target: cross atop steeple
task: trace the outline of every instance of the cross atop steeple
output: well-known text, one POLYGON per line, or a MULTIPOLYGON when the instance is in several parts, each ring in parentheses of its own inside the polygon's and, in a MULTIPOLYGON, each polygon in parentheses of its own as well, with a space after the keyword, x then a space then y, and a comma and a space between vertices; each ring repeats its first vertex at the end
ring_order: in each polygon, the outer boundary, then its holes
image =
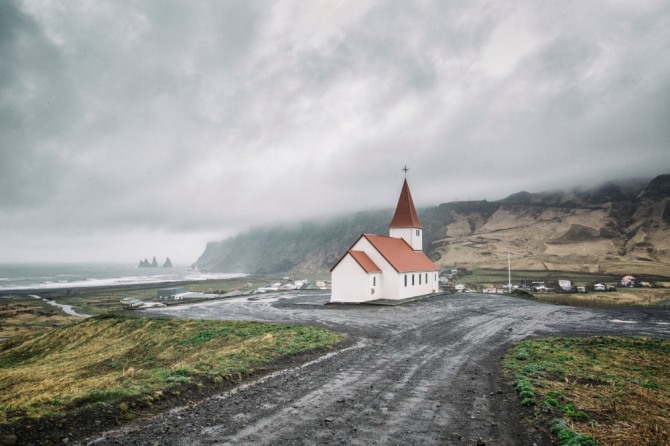
POLYGON ((406 180, 407 171, 411 169, 407 168, 406 164, 403 169, 400 170, 404 171, 405 177, 406 180))

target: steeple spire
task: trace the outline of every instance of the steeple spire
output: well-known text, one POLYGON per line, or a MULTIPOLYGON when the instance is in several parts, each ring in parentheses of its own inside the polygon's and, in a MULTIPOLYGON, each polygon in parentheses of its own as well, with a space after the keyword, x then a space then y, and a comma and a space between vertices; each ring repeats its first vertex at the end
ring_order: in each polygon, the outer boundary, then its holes
POLYGON ((419 221, 408 185, 407 181, 405 178, 399 199, 394 216, 390 224, 390 228, 413 228, 422 229, 423 227, 419 221))

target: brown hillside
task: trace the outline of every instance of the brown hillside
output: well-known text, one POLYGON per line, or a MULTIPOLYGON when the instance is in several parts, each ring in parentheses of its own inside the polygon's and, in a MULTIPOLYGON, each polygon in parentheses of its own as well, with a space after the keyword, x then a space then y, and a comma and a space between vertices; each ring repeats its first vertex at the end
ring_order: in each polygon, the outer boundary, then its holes
POLYGON ((639 270, 649 274, 670 275, 670 174, 655 178, 644 190, 610 184, 593 191, 578 191, 543 194, 519 193, 495 203, 497 207, 489 217, 479 210, 466 211, 456 206, 444 205, 445 224, 440 227, 430 248, 438 264, 446 266, 458 265, 473 268, 506 268, 508 251, 511 255, 515 269, 539 269, 624 274, 639 270))

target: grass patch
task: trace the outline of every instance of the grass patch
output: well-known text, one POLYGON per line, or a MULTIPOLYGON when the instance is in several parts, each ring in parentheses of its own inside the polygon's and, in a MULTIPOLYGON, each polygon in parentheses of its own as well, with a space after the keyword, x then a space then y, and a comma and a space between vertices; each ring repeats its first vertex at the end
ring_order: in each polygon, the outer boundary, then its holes
POLYGON ((332 345, 343 339, 337 334, 313 326, 233 321, 202 321, 142 318, 109 314, 88 319, 44 334, 12 339, 0 344, 0 422, 10 422, 27 417, 38 417, 92 404, 112 403, 129 397, 159 394, 168 387, 207 377, 218 383, 250 372, 256 367, 283 356, 332 345))
POLYGON ((640 337, 590 337, 586 338, 554 338, 521 342, 510 349, 504 361, 504 369, 514 380, 522 404, 535 406, 535 416, 555 417, 551 429, 558 437, 561 445, 670 445, 670 426, 667 422, 670 412, 670 340, 640 337))
POLYGON ((66 325, 80 319, 75 317, 66 315, 60 309, 50 305, 43 301, 29 297, 21 298, 0 298, 0 338, 8 338, 38 333, 43 333, 57 327, 66 325))

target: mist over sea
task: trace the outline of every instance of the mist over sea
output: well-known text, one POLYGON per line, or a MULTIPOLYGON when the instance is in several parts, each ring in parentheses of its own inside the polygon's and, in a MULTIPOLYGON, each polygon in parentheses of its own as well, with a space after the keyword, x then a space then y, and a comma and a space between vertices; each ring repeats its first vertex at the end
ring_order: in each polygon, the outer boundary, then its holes
POLYGON ((74 264, 0 264, 0 292, 13 290, 32 289, 55 289, 122 285, 152 283, 222 279, 246 276, 240 273, 203 273, 186 266, 175 265, 171 268, 139 268, 135 265, 111 264, 86 264, 76 263, 74 264))

